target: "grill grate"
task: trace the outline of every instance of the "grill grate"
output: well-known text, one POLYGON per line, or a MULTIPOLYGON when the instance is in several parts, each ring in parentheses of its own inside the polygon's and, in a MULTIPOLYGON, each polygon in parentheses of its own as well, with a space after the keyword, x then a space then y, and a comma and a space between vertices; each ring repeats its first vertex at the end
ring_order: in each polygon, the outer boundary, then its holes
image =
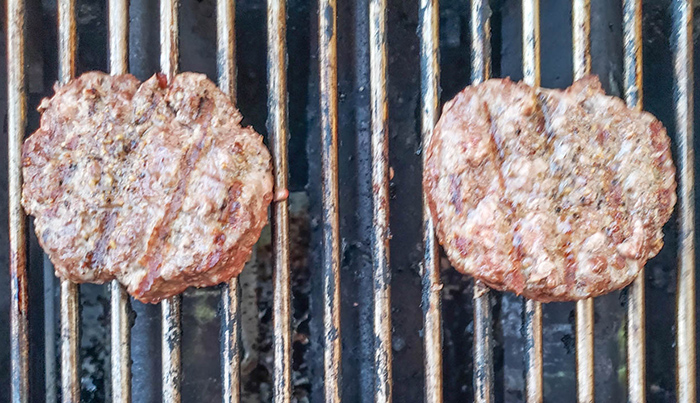
MULTIPOLYGON (((442 329, 441 298, 442 283, 440 277, 438 246, 433 222, 427 206, 425 195, 423 193, 423 229, 424 249, 422 281, 422 301, 424 324, 425 374, 425 400, 429 403, 438 403, 443 401, 442 329)), ((428 142, 433 133, 433 128, 438 118, 439 92, 438 88, 439 84, 439 5, 437 0, 421 0, 419 13, 420 35, 421 93, 421 129, 423 149, 427 148, 428 142)))
POLYGON ((371 0, 369 5, 370 35, 371 136, 373 207, 373 237, 372 241, 374 298, 374 330, 375 402, 392 402, 392 364, 390 283, 389 248, 389 155, 388 132, 387 65, 386 0, 371 0))
MULTIPOLYGON (((527 340, 525 351, 526 383, 526 393, 527 401, 533 403, 541 403, 543 399, 543 373, 542 324, 542 308, 539 302, 527 300, 525 305, 524 322, 527 340)), ((539 22, 539 0, 523 0, 522 5, 523 45, 523 80, 530 85, 540 86, 540 45, 539 22)))
MULTIPOLYGON (((222 374, 222 396, 225 403, 234 403, 240 400, 240 381, 239 377, 240 365, 239 340, 240 334, 239 311, 240 313, 239 299, 238 278, 233 278, 222 290, 221 302, 222 322, 221 340, 222 374)), ((217 58, 218 80, 219 87, 236 102, 236 96, 235 31, 234 27, 235 19, 235 4, 233 0, 217 0, 217 58)))
MULTIPOLYGON (((630 401, 642 403, 646 401, 646 390, 645 375, 646 370, 645 359, 646 355, 644 294, 645 290, 645 272, 643 267, 637 279, 633 283, 629 290, 629 294, 627 318, 627 329, 628 395, 630 401)), ((624 0, 623 5, 624 57, 625 99, 630 107, 641 109, 642 105, 642 5, 641 0, 624 0)))
MULTIPOLYGON (((79 304, 79 286, 66 280, 60 280, 60 318, 61 352, 61 374, 62 398, 63 402, 74 402, 80 400, 79 351, 80 323, 79 304)), ((76 68, 76 37, 75 0, 59 0, 58 5, 59 79, 59 85, 64 85, 75 76, 76 68)))
MULTIPOLYGON (((576 302, 576 360, 577 382, 577 396, 579 402, 592 402, 594 398, 594 311, 593 298, 576 302)), ((573 58, 574 80, 579 79, 589 73, 591 69, 590 46, 590 0, 573 0, 573 58)))
MULTIPOLYGON (((116 403, 126 403, 131 402, 131 368, 129 364, 131 359, 129 314, 131 309, 129 299, 124 287, 118 281, 113 280, 110 285, 111 349, 112 401, 116 403)), ((128 73, 128 0, 109 0, 109 51, 110 73, 116 75, 128 73)))
MULTIPOLYGON (((290 402, 292 392, 290 306, 291 295, 290 286, 289 231, 288 200, 282 195, 277 195, 272 209, 273 245, 273 289, 274 293, 273 308, 273 332, 274 354, 273 385, 275 402, 290 402)), ((287 84, 286 73, 287 69, 286 30, 286 5, 284 0, 273 0, 268 2, 268 111, 269 115, 268 130, 271 139, 275 178, 275 189, 288 189, 288 180, 287 143, 288 139, 287 84)))
POLYGON ((679 402, 696 402, 696 346, 695 333, 696 329, 695 296, 695 253, 694 249, 695 229, 694 159, 693 143, 694 139, 693 114, 693 24, 693 5, 688 1, 674 1, 672 6, 673 12, 673 27, 672 40, 674 68, 674 91, 678 153, 679 157, 677 163, 679 174, 678 206, 680 227, 679 236, 679 269, 677 293, 677 397, 679 402))
MULTIPOLYGON (((679 269, 677 295, 677 401, 696 402, 695 321, 694 206, 692 36, 692 1, 674 0, 672 37, 679 178, 679 269)), ((338 181, 338 121, 336 0, 319 0, 319 54, 322 146, 324 389, 326 401, 339 402, 341 397, 340 252, 338 181)), ((375 402, 392 401, 392 358, 389 247, 389 194, 386 0, 369 0, 371 112, 371 153, 373 198, 374 370, 375 402)), ((25 65, 24 61, 25 15, 24 0, 8 0, 8 140, 10 233, 12 402, 29 402, 29 365, 26 218, 21 207, 21 147, 26 125, 25 65)), ((272 208, 273 248, 273 324, 274 338, 273 393, 275 402, 288 402, 292 400, 289 234, 288 200, 277 193, 272 208)), ((267 61, 269 130, 277 190, 288 188, 288 152, 286 14, 286 0, 267 1, 268 49, 267 61)), ((422 298, 424 329, 425 402, 436 403, 443 401, 441 289, 439 258, 434 226, 423 202, 423 230, 422 298)), ((423 145, 429 140, 438 117, 439 51, 439 0, 420 0, 419 20, 421 89, 421 130, 423 145)), ((129 296, 118 282, 110 284, 112 401, 131 402, 129 296)), ((64 402, 80 401, 79 352, 79 286, 66 281, 61 281, 61 395, 64 402)), ((494 402, 491 291, 480 283, 474 285, 474 401, 494 402)), ((240 401, 239 282, 235 279, 222 289, 222 322, 221 343, 223 400, 230 403, 240 401)), ((644 278, 643 272, 630 288, 627 318, 628 397, 631 402, 646 401, 644 278)), ((181 296, 162 302, 162 391, 164 402, 181 400, 181 296)), ((634 108, 642 107, 642 0, 623 0, 625 102, 634 108)), ((543 402, 542 305, 531 300, 524 304, 526 401, 543 402)), ((594 401, 593 299, 576 303, 576 361, 578 402, 594 401)), ((234 0, 217 0, 217 61, 219 86, 236 101, 234 0)), ((491 70, 490 11, 487 0, 471 0, 471 55, 473 84, 489 78, 491 70)), ((531 85, 540 85, 539 0, 522 0, 523 64, 524 80, 531 85)), ((75 0, 58 0, 59 84, 65 84, 75 75, 76 45, 75 0)), ((109 0, 109 49, 111 74, 128 72, 128 0, 109 0)), ((178 0, 160 0, 161 70, 170 78, 178 71, 178 0)), ((590 71, 590 0, 573 0, 573 76, 578 79, 590 71)))
MULTIPOLYGON (((476 403, 489 403, 494 401, 493 379, 492 318, 491 294, 489 289, 478 280, 474 286, 474 395, 476 403)), ((471 28, 472 40, 471 44, 472 60, 472 83, 477 84, 489 79, 491 75, 491 40, 490 17, 491 12, 487 0, 473 0, 471 4, 471 28)))
POLYGON ((337 82, 337 0, 319 0, 319 52, 321 119, 323 219, 323 271, 324 309, 323 313, 324 333, 324 389, 326 402, 340 402, 340 392, 341 333, 340 328, 340 246, 338 200, 338 105, 337 82))
MULTIPOLYGON (((160 302, 162 326, 161 330, 162 372, 162 392, 163 400, 169 402, 179 402, 181 398, 181 378, 182 374, 181 361, 181 340, 182 336, 181 321, 181 314, 182 296, 178 295, 160 302)), ((160 64, 161 72, 167 76, 169 82, 176 75, 179 69, 179 22, 178 18, 179 6, 179 0, 161 0, 160 5, 160 64)))
POLYGON ((21 173, 21 145, 25 134, 26 122, 25 63, 24 51, 25 41, 25 7, 23 1, 7 1, 7 13, 8 103, 8 160, 10 248, 11 302, 10 310, 11 332, 11 349, 10 353, 12 365, 11 384, 11 395, 14 403, 26 403, 29 399, 29 342, 28 315, 29 309, 27 271, 26 218, 21 203, 22 178, 21 173))

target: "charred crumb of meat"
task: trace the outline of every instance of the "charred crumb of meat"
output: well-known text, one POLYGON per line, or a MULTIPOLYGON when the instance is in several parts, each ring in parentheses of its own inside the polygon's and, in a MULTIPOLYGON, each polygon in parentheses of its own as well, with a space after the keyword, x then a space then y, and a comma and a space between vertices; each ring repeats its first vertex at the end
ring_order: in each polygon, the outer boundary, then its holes
POLYGON ((466 89, 447 105, 428 147, 424 183, 439 238, 454 267, 498 289, 522 292, 526 297, 542 301, 573 300, 596 296, 627 285, 637 274, 625 266, 628 259, 637 259, 636 268, 657 253, 662 243, 660 229, 669 217, 675 202, 674 168, 671 159, 668 139, 662 125, 649 114, 629 109, 619 100, 605 95, 596 77, 586 77, 564 91, 534 88, 507 80, 491 80, 466 89), (527 274, 523 284, 517 281, 523 269, 527 274), (642 253, 629 245, 642 245, 642 253), (528 141, 537 146, 529 150, 528 141))
POLYGON ((161 89, 166 89, 168 86, 168 82, 167 77, 165 74, 161 73, 156 73, 157 80, 158 84, 161 89))

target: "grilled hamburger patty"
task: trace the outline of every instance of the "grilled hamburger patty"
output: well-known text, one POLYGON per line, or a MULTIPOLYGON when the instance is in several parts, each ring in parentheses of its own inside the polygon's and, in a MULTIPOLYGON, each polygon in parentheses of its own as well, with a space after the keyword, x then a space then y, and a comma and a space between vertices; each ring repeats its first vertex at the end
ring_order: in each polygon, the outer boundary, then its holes
POLYGON ((38 239, 55 266, 56 274, 71 281, 101 283, 115 278, 125 285, 129 293, 142 302, 155 302, 181 292, 189 286, 210 286, 226 281, 241 271, 267 220, 267 208, 272 198, 271 158, 259 134, 250 128, 241 127, 241 115, 225 95, 202 74, 186 73, 178 75, 169 84, 164 75, 156 75, 142 84, 131 75, 111 76, 97 72, 87 73, 58 89, 53 97, 42 102, 38 110, 42 113, 40 128, 25 141, 23 148, 23 207, 33 216, 38 239))
POLYGON ((597 77, 590 76, 576 82, 566 90, 541 89, 503 79, 494 79, 465 89, 446 105, 427 148, 424 184, 439 240, 454 267, 496 289, 511 291, 539 301, 576 300, 599 295, 624 287, 634 279, 647 260, 657 254, 663 245, 662 228, 669 218, 675 203, 675 172, 665 128, 651 114, 630 109, 618 98, 604 95, 597 77))

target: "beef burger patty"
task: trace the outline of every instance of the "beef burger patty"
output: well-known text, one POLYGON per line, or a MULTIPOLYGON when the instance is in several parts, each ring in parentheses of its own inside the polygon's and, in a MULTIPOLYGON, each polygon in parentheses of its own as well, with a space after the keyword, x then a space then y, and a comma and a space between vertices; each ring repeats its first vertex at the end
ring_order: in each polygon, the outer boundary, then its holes
POLYGON ((241 115, 225 94, 203 75, 191 73, 178 74, 170 83, 161 75, 154 76, 142 84, 131 75, 112 76, 92 71, 55 90, 56 94, 40 103, 41 127, 25 141, 23 148, 23 207, 33 216, 38 239, 54 265, 58 276, 72 281, 100 283, 116 278, 140 301, 152 303, 181 292, 189 286, 210 286, 230 279, 241 271, 267 220, 267 209, 273 195, 270 156, 258 132, 241 126, 241 115))
POLYGON ((657 254, 663 245, 662 228, 669 218, 675 203, 675 172, 665 128, 651 114, 630 109, 620 99, 604 95, 597 77, 589 76, 562 90, 535 88, 505 79, 494 79, 465 89, 446 105, 427 148, 424 184, 438 237, 454 267, 499 290, 508 290, 542 302, 584 299, 624 287, 634 279, 647 260, 657 254))

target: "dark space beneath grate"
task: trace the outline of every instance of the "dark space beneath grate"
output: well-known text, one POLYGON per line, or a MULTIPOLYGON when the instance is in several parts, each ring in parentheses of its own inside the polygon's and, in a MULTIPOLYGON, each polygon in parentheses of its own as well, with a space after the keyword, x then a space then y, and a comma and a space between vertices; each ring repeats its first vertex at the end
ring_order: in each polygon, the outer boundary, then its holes
MULTIPOLYGON (((372 183, 369 48, 369 0, 338 1, 338 156, 341 272, 342 398, 346 401, 373 401, 375 393, 372 254, 372 183)), ((292 283, 293 396, 300 401, 323 401, 323 237, 317 3, 291 0, 287 4, 289 119, 290 259, 292 283)), ((419 0, 389 0, 387 18, 388 48, 389 162, 394 175, 390 183, 393 350, 393 399, 398 402, 422 401, 425 387, 423 354, 420 267, 423 256, 421 193, 421 96, 419 0)), ((272 251, 270 232, 266 230, 240 282, 241 319, 241 396, 243 401, 271 401, 273 388, 272 251)), ((675 321, 678 236, 677 215, 667 224, 664 250, 646 266, 646 353, 647 397, 650 402, 676 402, 675 321)), ((182 307, 182 401, 221 401, 219 288, 186 291, 182 307)), ((44 259, 30 225, 29 270, 31 402, 60 396, 59 282, 44 273, 44 259)), ((454 272, 442 256, 443 374, 445 402, 473 400, 473 281, 454 272)), ((267 136, 266 2, 258 0, 236 1, 237 102, 248 124, 267 136)), ((643 69, 644 107, 664 122, 674 142, 676 129, 673 106, 672 12, 669 0, 643 1, 643 69)), ((627 401, 625 316, 628 292, 622 290, 595 300, 595 395, 597 401, 627 401)), ((81 285, 81 399, 88 402, 110 400, 109 295, 108 286, 81 285)), ((523 299, 507 294, 493 293, 494 398, 498 402, 523 402, 525 394, 522 322, 523 299)), ((37 104, 58 78, 56 1, 27 0, 26 66, 29 134, 38 126, 37 104)), ((547 401, 576 401, 574 303, 555 303, 543 307, 544 396, 547 401)), ((471 81, 471 50, 470 1, 442 0, 439 7, 440 103, 449 99, 471 81)), ((622 2, 592 0, 591 5, 591 67, 610 94, 624 96, 622 2)), ((160 336, 160 307, 134 303, 131 351, 133 402, 161 401, 160 336)), ((566 87, 573 81, 571 3, 565 1, 541 0, 541 82, 544 87, 566 87)), ((183 0, 180 10, 180 71, 201 71, 216 80, 216 1, 183 0)), ((520 0, 492 0, 492 76, 522 79, 521 4, 520 0)), ((78 0, 76 10, 78 39, 77 72, 108 69, 107 1, 78 0)), ((130 71, 142 80, 159 70, 158 3, 134 0, 130 4, 130 71)), ((7 159, 0 159, 3 210, 7 202, 7 159)), ((9 321, 0 319, 0 345, 9 346, 9 321)), ((0 271, 0 295, 10 295, 7 268, 0 271)), ((7 215, 0 215, 0 243, 7 245, 7 215)), ((10 365, 1 365, 0 385, 10 385, 10 365)), ((9 298, 1 298, 0 317, 9 318, 9 298)), ((7 114, 7 93, 0 93, 0 113, 7 114)), ((6 59, 0 61, 2 88, 6 88, 6 59)), ((10 401, 10 387, 0 387, 0 401, 10 401)), ((9 363, 9 348, 0 348, 0 362, 9 363)), ((8 265, 8 248, 0 249, 3 265, 8 265)), ((3 154, 7 151, 7 131, 2 131, 3 154)), ((4 53, 7 43, 3 34, 0 45, 4 53)), ((695 11, 696 34, 700 19, 695 11)), ((696 128, 700 114, 695 106, 696 128)))

